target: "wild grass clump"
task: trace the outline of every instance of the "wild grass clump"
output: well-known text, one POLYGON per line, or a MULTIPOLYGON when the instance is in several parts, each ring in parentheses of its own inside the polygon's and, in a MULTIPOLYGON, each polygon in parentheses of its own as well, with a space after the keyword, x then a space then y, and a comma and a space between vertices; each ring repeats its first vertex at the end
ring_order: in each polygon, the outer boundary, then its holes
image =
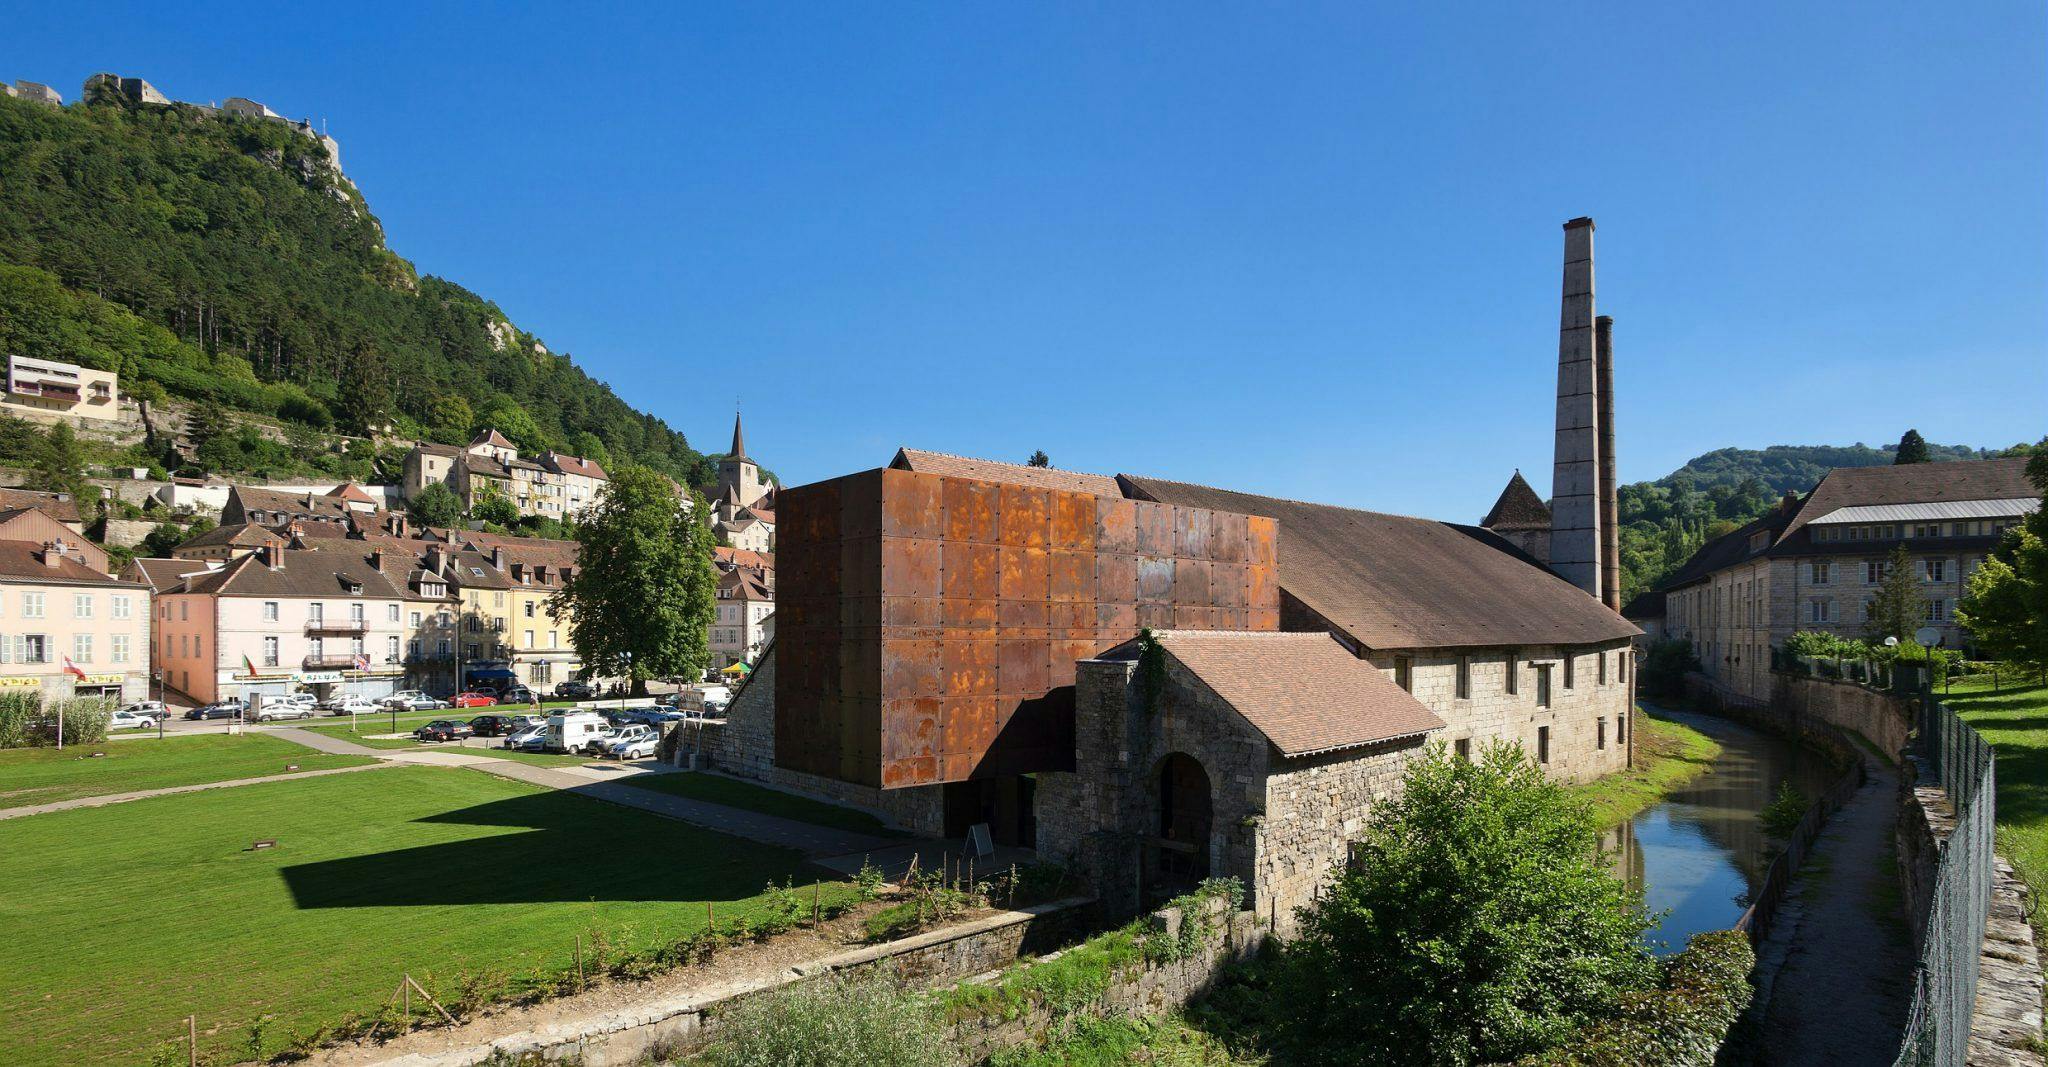
POLYGON ((745 1000, 719 1018, 719 1037, 704 1053, 703 1062, 713 1067, 880 1067, 947 1067, 957 1062, 954 1043, 930 1004, 877 978, 834 978, 792 986, 745 1000))

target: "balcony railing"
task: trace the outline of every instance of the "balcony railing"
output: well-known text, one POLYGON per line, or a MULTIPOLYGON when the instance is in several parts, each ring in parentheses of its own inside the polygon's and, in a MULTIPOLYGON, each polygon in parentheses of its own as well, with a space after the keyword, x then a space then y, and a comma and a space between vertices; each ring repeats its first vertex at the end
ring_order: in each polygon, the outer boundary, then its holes
POLYGON ((366 620, 353 619, 337 620, 323 620, 317 619, 308 621, 305 626, 305 633, 325 633, 358 634, 366 632, 368 625, 366 620))
POLYGON ((346 669, 355 667, 357 657, 352 654, 322 654, 320 655, 309 655, 304 658, 302 666, 306 669, 346 669))

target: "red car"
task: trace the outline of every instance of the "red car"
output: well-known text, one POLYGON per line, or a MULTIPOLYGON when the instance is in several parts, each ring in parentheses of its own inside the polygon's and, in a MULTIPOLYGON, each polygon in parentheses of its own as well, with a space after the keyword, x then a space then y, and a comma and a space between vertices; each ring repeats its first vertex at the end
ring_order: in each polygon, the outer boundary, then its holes
POLYGON ((497 702, 495 697, 488 694, 472 691, 468 691, 455 695, 450 701, 450 706, 454 708, 468 708, 494 706, 497 702))

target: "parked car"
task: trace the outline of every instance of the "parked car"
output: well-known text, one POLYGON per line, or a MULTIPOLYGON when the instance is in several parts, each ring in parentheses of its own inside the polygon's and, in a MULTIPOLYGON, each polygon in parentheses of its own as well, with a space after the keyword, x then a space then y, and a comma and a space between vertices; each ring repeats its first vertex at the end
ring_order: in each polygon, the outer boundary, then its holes
POLYGON ((111 714, 107 729, 153 728, 168 717, 168 713, 161 701, 146 701, 123 706, 111 714))
POLYGON ((237 698, 229 699, 197 707, 185 713, 183 717, 187 720, 233 719, 242 716, 246 711, 246 706, 243 701, 237 698))
POLYGON ((497 701, 502 704, 530 704, 536 702, 539 698, 535 692, 526 686, 515 684, 499 692, 497 701))
POLYGON ((256 721, 263 722, 291 719, 308 719, 313 717, 315 713, 314 702, 309 698, 302 700, 294 700, 287 697, 272 698, 264 697, 254 716, 256 721))
POLYGON ((366 698, 359 696, 350 696, 324 702, 321 706, 328 709, 334 716, 367 715, 374 715, 387 710, 366 698))
POLYGON ((543 751, 547 738, 547 727, 545 720, 531 725, 506 737, 502 747, 515 750, 533 752, 543 751))
POLYGON ((602 754, 608 758, 624 760, 649 758, 655 755, 660 743, 660 734, 646 726, 629 727, 607 743, 602 754))
POLYGON ((469 724, 454 720, 443 719, 425 724, 414 731, 414 736, 421 741, 446 742, 475 736, 475 732, 469 724))
POLYGON ((496 697, 490 694, 474 690, 470 690, 458 694, 448 701, 448 706, 455 709, 494 706, 497 702, 496 697))
POLYGON ((381 703, 387 707, 407 712, 442 710, 449 707, 448 702, 435 698, 421 690, 404 690, 384 699, 381 703))
POLYGON ((467 722, 476 736, 485 737, 508 736, 519 731, 522 727, 524 717, 515 717, 499 714, 484 714, 472 718, 467 722))
POLYGON ((553 694, 556 699, 577 700, 583 700, 595 698, 597 692, 596 688, 586 681, 571 680, 558 683, 555 688, 553 694))

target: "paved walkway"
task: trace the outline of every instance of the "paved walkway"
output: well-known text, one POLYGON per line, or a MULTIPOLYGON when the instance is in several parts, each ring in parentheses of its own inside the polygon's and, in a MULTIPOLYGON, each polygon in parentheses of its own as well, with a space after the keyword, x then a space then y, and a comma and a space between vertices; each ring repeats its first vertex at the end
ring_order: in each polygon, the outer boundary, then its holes
POLYGON ((294 780, 377 769, 392 764, 375 763, 353 766, 255 777, 103 795, 0 810, 0 820, 77 808, 96 807, 156 797, 247 785, 294 780))
POLYGON ((1779 960, 1763 1015, 1760 1063, 1775 1066, 1890 1064, 1896 1055, 1910 999, 1910 980, 1915 964, 1904 916, 1900 914, 1893 840, 1898 807, 1899 772, 1888 764, 1866 756, 1867 781, 1829 820, 1793 882, 1771 938, 1760 950, 1764 968, 1779 960))

